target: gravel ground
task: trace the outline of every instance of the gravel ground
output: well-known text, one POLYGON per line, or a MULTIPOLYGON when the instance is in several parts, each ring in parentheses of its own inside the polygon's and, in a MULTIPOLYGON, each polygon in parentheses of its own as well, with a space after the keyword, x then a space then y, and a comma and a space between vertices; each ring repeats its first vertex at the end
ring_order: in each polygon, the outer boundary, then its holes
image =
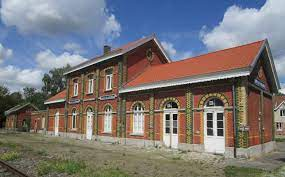
MULTIPOLYGON (((89 169, 103 169, 107 168, 118 169, 131 176, 161 176, 165 177, 176 176, 224 176, 224 172, 223 170, 225 165, 223 157, 204 153, 186 152, 174 151, 167 149, 142 148, 119 145, 106 144, 93 141, 87 141, 70 139, 66 139, 58 137, 46 137, 36 134, 31 134, 19 133, 21 134, 0 133, 0 141, 4 144, 16 144, 16 147, 9 147, 16 149, 21 155, 22 157, 10 163, 31 176, 37 176, 36 168, 40 161, 51 159, 71 159, 85 162, 89 169)), ((68 174, 61 174, 53 173, 46 176, 68 176, 68 174)), ((0 145, 0 152, 9 150, 9 148, 0 145)), ((80 176, 80 174, 76 174, 76 176, 80 176)))

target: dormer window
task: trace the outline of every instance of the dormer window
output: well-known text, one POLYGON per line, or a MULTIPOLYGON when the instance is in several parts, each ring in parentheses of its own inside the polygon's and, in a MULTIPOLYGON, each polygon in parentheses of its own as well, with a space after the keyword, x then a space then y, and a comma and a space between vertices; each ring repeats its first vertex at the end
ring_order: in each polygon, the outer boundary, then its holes
POLYGON ((285 117, 285 109, 281 109, 280 111, 280 115, 281 117, 285 117))
POLYGON ((77 79, 73 81, 73 94, 74 96, 78 96, 78 80, 77 79))
POLYGON ((87 93, 90 94, 92 94, 93 93, 94 83, 93 75, 89 75, 88 78, 88 89, 87 93))
POLYGON ((113 73, 113 69, 109 69, 105 70, 105 90, 108 91, 112 90, 112 81, 113 73))

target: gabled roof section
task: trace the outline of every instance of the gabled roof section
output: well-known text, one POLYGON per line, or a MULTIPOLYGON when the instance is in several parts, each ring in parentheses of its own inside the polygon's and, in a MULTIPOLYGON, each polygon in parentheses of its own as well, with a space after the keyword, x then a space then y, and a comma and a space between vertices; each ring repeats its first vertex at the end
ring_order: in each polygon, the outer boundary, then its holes
MULTIPOLYGON (((120 88, 120 93, 124 93, 134 91, 180 85, 202 82, 221 79, 231 78, 235 77, 248 76, 251 72, 256 63, 256 61, 266 46, 270 52, 269 46, 266 39, 248 44, 205 54, 191 58, 186 59, 162 65, 151 67, 149 68, 143 73, 128 83, 121 89, 120 88)), ((275 64, 271 62, 272 72, 275 78, 275 81, 278 87, 279 83, 274 65, 275 64)))
POLYGON ((11 114, 21 110, 29 106, 33 108, 38 111, 39 109, 34 105, 30 103, 23 103, 25 104, 20 104, 13 107, 6 111, 5 110, 5 114, 4 112, 5 116, 7 116, 11 114))
POLYGON ((87 61, 80 64, 71 68, 70 70, 63 74, 65 75, 87 67, 106 60, 111 59, 118 56, 122 55, 140 46, 152 40, 153 40, 161 51, 164 56, 167 60, 169 62, 171 62, 171 60, 159 41, 156 37, 155 35, 150 35, 152 36, 142 38, 138 40, 131 42, 120 47, 112 50, 106 54, 102 55, 87 61))
POLYGON ((273 102, 274 106, 274 109, 275 111, 279 109, 281 105, 285 103, 285 95, 277 95, 279 96, 275 96, 274 99, 274 104, 273 102))
POLYGON ((66 90, 64 90, 60 92, 55 95, 47 100, 46 100, 44 104, 47 104, 45 105, 49 104, 60 103, 65 102, 66 98, 66 90))

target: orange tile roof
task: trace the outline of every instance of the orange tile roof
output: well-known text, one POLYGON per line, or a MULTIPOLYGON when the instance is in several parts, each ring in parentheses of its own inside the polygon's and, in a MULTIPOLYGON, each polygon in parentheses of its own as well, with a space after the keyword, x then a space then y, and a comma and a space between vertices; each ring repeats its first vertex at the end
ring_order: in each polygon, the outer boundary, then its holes
POLYGON ((143 73, 125 85, 124 88, 130 87, 134 87, 139 86, 145 84, 149 84, 158 82, 163 81, 173 80, 181 78, 196 76, 214 73, 232 70, 245 68, 251 65, 258 54, 265 40, 264 40, 240 46, 222 50, 182 60, 174 62, 161 65, 154 66, 149 68, 143 73))
POLYGON ((276 95, 278 96, 274 96, 273 100, 274 104, 273 102, 275 109, 279 107, 282 102, 285 101, 285 95, 276 95))
POLYGON ((61 100, 65 99, 63 100, 65 100, 66 96, 66 90, 64 90, 58 93, 52 97, 45 101, 45 103, 54 102, 61 100))

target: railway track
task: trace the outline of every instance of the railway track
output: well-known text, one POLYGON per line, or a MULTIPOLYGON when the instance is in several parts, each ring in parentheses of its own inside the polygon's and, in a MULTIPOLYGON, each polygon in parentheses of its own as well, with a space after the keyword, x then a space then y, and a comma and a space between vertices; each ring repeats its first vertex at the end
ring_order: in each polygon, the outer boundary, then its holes
POLYGON ((0 161, 0 177, 28 177, 27 175, 13 167, 7 163, 1 160, 0 161))

